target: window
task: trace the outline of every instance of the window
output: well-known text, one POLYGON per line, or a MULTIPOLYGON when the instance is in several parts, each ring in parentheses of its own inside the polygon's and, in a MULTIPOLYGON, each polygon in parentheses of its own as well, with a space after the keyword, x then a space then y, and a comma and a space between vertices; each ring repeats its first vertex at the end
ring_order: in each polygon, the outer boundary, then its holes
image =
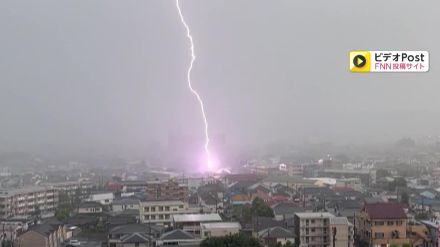
POLYGON ((170 207, 168 206, 166 206, 165 209, 165 211, 170 211, 170 207))
POLYGON ((374 238, 379 239, 383 239, 384 237, 384 233, 382 232, 377 232, 374 234, 374 238))
POLYGON ((311 232, 315 232, 315 228, 311 228, 311 232))
POLYGON ((158 211, 161 211, 159 212, 163 211, 164 206, 163 208, 163 206, 160 206, 158 207, 158 211))
POLYGON ((382 221, 375 221, 375 225, 377 226, 384 225, 384 222, 382 221))
POLYGON ((389 226, 391 226, 395 223, 392 221, 388 221, 387 224, 389 226))
POLYGON ((149 212, 150 207, 149 209, 149 207, 144 207, 144 211, 147 212, 149 212))
POLYGON ((315 220, 311 220, 311 224, 314 224, 315 222, 315 220))
POLYGON ((179 209, 180 207, 182 210, 183 206, 184 205, 179 205, 179 209))
POLYGON ((403 223, 403 221, 401 220, 397 221, 396 220, 396 225, 402 225, 403 223))

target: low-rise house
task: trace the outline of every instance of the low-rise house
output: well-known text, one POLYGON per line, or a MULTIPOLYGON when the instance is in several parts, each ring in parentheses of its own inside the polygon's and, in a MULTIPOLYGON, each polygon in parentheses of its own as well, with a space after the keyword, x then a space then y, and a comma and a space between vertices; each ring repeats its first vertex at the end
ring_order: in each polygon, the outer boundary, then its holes
POLYGON ((95 192, 90 195, 87 201, 97 202, 101 204, 102 205, 111 205, 114 199, 114 194, 111 192, 95 192))
POLYGON ((59 247, 64 240, 63 235, 62 225, 57 227, 52 225, 46 224, 42 224, 30 227, 29 230, 20 235, 16 240, 16 246, 22 246, 43 247, 59 247))
POLYGON ((214 223, 201 223, 201 236, 202 238, 213 237, 219 237, 223 236, 236 234, 240 232, 241 228, 241 225, 237 222, 218 222, 214 223))
POLYGON ((222 213, 224 208, 223 201, 223 193, 201 193, 199 196, 199 204, 200 206, 203 210, 203 212, 212 213, 222 213))
POLYGON ((258 232, 258 235, 257 233, 259 239, 263 240, 266 246, 272 246, 278 244, 278 243, 283 245, 289 242, 293 244, 295 243, 294 233, 291 231, 282 227, 276 226, 278 227, 273 227, 264 229, 258 232))
POLYGON ((411 246, 416 247, 424 247, 428 246, 432 242, 431 241, 428 228, 426 225, 419 223, 409 223, 407 227, 407 232, 410 239, 411 246))
POLYGON ((221 222, 222 220, 219 214, 180 214, 176 215, 172 215, 172 219, 173 225, 175 229, 180 229, 190 233, 196 236, 196 237, 200 236, 201 232, 201 223, 206 223, 221 222))
POLYGON ((271 206, 275 216, 275 219, 280 221, 282 220, 289 219, 294 217, 295 213, 304 212, 304 208, 300 207, 298 204, 292 203, 278 203, 271 206))
POLYGON ((111 247, 133 247, 131 246, 146 247, 153 246, 155 239, 160 237, 163 232, 163 228, 159 226, 150 225, 142 224, 129 224, 115 227, 110 229, 108 237, 108 246, 111 247))
POLYGON ((92 201, 90 202, 84 202, 79 205, 78 209, 78 213, 81 214, 94 214, 101 213, 103 212, 103 208, 101 204, 96 202, 92 202, 92 201))
POLYGON ((197 238, 193 235, 180 229, 177 229, 163 234, 160 238, 156 240, 156 246, 199 246, 201 239, 197 238))
POLYGON ((230 200, 230 204, 233 206, 239 206, 243 205, 252 204, 252 199, 249 195, 245 194, 236 194, 232 196, 231 196, 230 200))

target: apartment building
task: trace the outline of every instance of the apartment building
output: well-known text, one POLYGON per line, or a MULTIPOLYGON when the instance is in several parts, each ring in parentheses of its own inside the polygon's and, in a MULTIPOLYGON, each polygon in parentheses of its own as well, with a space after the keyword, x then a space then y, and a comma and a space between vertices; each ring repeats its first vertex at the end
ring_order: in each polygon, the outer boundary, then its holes
POLYGON ((347 218, 348 217, 332 217, 334 218, 330 218, 331 240, 331 246, 334 247, 353 247, 354 245, 354 229, 353 224, 351 224, 347 218))
POLYGON ((410 240, 407 235, 407 217, 402 205, 397 203, 375 202, 377 203, 366 203, 358 216, 357 224, 356 226, 359 239, 370 246, 379 247, 386 247, 392 245, 401 245, 410 243, 410 240))
POLYGON ((326 212, 315 212, 313 213, 296 213, 294 217, 294 223, 295 225, 294 230, 295 242, 301 247, 327 247, 331 246, 331 236, 330 219, 335 217, 334 215, 326 212))
POLYGON ((199 212, 199 208, 190 208, 188 203, 181 201, 163 201, 159 200, 157 201, 144 201, 140 202, 140 209, 139 207, 140 215, 140 219, 142 223, 152 223, 158 225, 162 225, 167 227, 171 225, 172 219, 172 215, 180 214, 197 213, 199 212))
POLYGON ((91 190, 93 189, 94 185, 92 182, 84 181, 67 181, 65 182, 49 183, 45 183, 44 186, 53 188, 61 194, 62 193, 63 193, 71 197, 78 196, 79 196, 80 199, 84 199, 89 195, 91 190))
POLYGON ((179 200, 187 202, 189 197, 189 192, 187 184, 181 184, 173 180, 169 180, 165 181, 127 181, 123 183, 123 192, 145 192, 148 198, 152 200, 179 200))
POLYGON ((58 205, 58 193, 55 189, 48 187, 44 187, 35 186, 31 187, 27 187, 15 189, 0 190, 0 218, 5 219, 13 217, 24 217, 29 216, 39 211, 41 214, 52 213, 54 212, 58 205))

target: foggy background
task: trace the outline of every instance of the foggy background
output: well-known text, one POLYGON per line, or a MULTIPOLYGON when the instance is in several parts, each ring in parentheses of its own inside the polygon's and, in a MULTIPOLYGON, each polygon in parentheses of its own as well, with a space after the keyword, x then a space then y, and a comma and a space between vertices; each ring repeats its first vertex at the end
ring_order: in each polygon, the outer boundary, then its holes
MULTIPOLYGON (((275 143, 307 143, 320 142, 349 143, 388 142, 404 136, 440 135, 440 113, 438 64, 440 36, 438 29, 439 19, 437 1, 338 1, 182 0, 181 6, 194 38, 197 58, 193 72, 193 83, 206 103, 211 135, 225 135, 228 144, 239 147, 275 143), (348 52, 353 49, 378 50, 429 50, 431 60, 430 73, 408 73, 356 74, 348 72, 348 52)), ((0 151, 73 152, 107 152, 138 155, 159 145, 166 146, 170 134, 203 136, 202 121, 197 102, 187 88, 186 71, 189 61, 189 44, 172 0, 141 1, 127 0, 63 1, 57 0, 27 1, 3 0, 0 15, 0 151)))

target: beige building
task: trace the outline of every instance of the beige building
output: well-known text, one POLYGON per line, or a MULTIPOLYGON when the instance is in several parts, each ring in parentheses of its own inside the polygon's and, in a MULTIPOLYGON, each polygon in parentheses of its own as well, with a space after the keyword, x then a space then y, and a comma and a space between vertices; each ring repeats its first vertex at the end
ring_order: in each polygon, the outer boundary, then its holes
POLYGON ((200 225, 201 229, 201 236, 202 238, 213 237, 217 237, 236 234, 241 230, 241 225, 237 222, 217 222, 213 223, 203 223, 200 225))
POLYGON ((190 208, 188 203, 180 201, 144 201, 140 203, 139 211, 140 213, 140 219, 142 223, 152 223, 158 225, 170 226, 172 221, 172 215, 180 214, 195 213, 199 212, 199 208, 190 208))
POLYGON ((0 218, 4 219, 17 216, 30 216, 38 211, 42 214, 50 213, 54 213, 56 208, 58 207, 58 193, 55 189, 48 187, 44 187, 34 186, 32 187, 26 187, 18 189, 14 189, 0 190, 0 218))
POLYGON ((401 245, 410 243, 410 240, 407 236, 407 217, 401 204, 380 202, 378 203, 366 203, 359 214, 356 227, 358 236, 361 241, 368 244, 369 246, 380 247, 387 247, 393 244, 401 245))
POLYGON ((295 242, 301 247, 307 247, 311 246, 320 247, 329 247, 331 242, 330 225, 330 219, 335 217, 334 215, 326 212, 316 212, 312 213, 296 213, 294 217, 294 223, 295 225, 294 230, 295 242))
POLYGON ((333 242, 335 243, 334 247, 353 247, 354 245, 354 228, 353 226, 346 217, 332 217, 334 218, 330 218, 330 225, 331 233, 330 238, 331 246, 333 246, 333 242))

